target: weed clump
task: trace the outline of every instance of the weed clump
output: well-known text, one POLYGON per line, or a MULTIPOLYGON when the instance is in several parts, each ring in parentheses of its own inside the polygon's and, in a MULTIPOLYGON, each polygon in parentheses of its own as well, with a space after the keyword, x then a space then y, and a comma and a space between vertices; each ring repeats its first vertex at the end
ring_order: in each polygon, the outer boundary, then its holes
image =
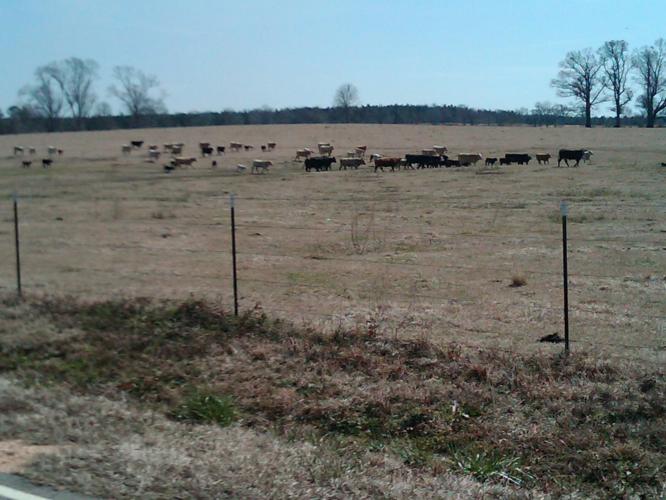
POLYGON ((232 398, 228 396, 218 396, 211 394, 197 391, 193 394, 170 414, 176 420, 200 423, 212 423, 217 424, 222 427, 226 427, 232 423, 237 419, 237 411, 232 398))

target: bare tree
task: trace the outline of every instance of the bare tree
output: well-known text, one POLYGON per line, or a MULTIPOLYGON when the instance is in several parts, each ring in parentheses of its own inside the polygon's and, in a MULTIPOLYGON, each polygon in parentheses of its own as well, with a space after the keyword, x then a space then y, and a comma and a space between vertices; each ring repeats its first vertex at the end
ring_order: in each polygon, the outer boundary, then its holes
POLYGON ((567 54, 564 60, 559 63, 560 68, 558 78, 551 80, 551 85, 557 89, 558 97, 572 97, 581 101, 583 107, 586 127, 591 128, 591 112, 594 105, 604 102, 605 98, 603 93, 604 89, 601 76, 602 64, 590 48, 579 51, 572 51, 567 54))
POLYGON ((334 106, 342 110, 346 121, 350 119, 351 108, 359 104, 358 90, 353 84, 349 83, 342 84, 336 91, 334 98, 334 106))
POLYGON ((624 107, 630 102, 633 97, 633 92, 628 85, 628 76, 631 69, 631 64, 628 52, 628 45, 626 41, 622 40, 612 40, 604 43, 598 52, 603 69, 602 86, 610 92, 613 105, 612 109, 615 113, 615 128, 621 128, 621 116, 624 112, 624 107))
POLYGON ((56 130, 64 103, 63 98, 56 81, 50 75, 44 66, 36 70, 35 74, 37 81, 35 85, 25 85, 19 92, 19 96, 26 97, 33 110, 39 115, 46 119, 47 130, 50 132, 56 130))
POLYGON ((644 110, 646 117, 646 127, 653 128, 658 116, 666 107, 666 42, 662 39, 658 39, 653 46, 644 47, 635 52, 632 59, 637 72, 636 82, 640 85, 642 93, 637 99, 639 107, 644 110))
POLYGON ((134 121, 136 126, 144 115, 167 112, 162 97, 155 97, 151 96, 151 92, 159 88, 159 80, 154 76, 148 75, 137 69, 129 66, 116 66, 113 70, 113 77, 117 80, 118 86, 113 85, 109 88, 109 92, 121 101, 134 121))
POLYGON ((90 115, 96 100, 96 96, 93 89, 93 82, 97 78, 98 64, 92 59, 85 60, 75 57, 71 57, 65 60, 47 65, 42 69, 57 82, 67 103, 77 128, 81 129, 83 125, 83 119, 90 115))

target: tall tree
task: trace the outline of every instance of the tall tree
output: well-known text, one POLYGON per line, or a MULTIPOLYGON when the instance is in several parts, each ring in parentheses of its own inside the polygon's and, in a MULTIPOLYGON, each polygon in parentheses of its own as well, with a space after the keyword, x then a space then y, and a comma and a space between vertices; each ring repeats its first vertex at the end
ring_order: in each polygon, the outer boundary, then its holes
POLYGON ((633 92, 628 85, 628 78, 631 68, 631 62, 628 53, 628 45, 626 41, 622 40, 612 40, 604 43, 598 52, 603 69, 602 82, 603 87, 610 92, 613 105, 612 109, 615 113, 615 128, 621 127, 621 116, 624 112, 625 106, 630 102, 633 97, 633 92))
POLYGON ((632 60, 637 72, 636 80, 641 89, 642 93, 637 100, 639 107, 644 110, 646 117, 646 127, 653 128, 658 116, 666 107, 666 42, 662 39, 658 39, 653 46, 644 47, 635 52, 632 60))
POLYGON ((98 64, 92 59, 85 60, 75 57, 71 57, 63 61, 52 63, 41 69, 57 82, 67 103, 77 128, 81 129, 83 125, 83 119, 90 115, 97 98, 93 89, 93 82, 97 78, 98 64))
POLYGON ((27 98, 33 110, 39 115, 45 118, 47 131, 51 132, 57 129, 58 123, 64 103, 63 98, 57 83, 49 74, 45 67, 41 67, 36 70, 35 75, 37 82, 33 85, 25 85, 19 92, 19 96, 27 98))
POLYGON ((336 91, 334 97, 334 107, 340 108, 342 111, 346 122, 350 121, 351 109, 359 103, 358 89, 352 83, 343 83, 336 91))
POLYGON ((551 85, 557 89, 558 96, 567 98, 572 97, 581 101, 585 118, 585 127, 591 128, 591 113, 593 106, 605 101, 604 90, 602 83, 602 64, 590 48, 579 51, 572 51, 567 53, 565 59, 559 63, 560 68, 558 78, 551 80, 551 85))
POLYGON ((137 69, 129 66, 116 66, 113 70, 113 76, 117 83, 109 88, 109 92, 121 101, 130 115, 135 126, 138 126, 142 117, 146 115, 167 112, 162 97, 155 97, 150 94, 159 88, 159 80, 154 76, 148 75, 137 69))

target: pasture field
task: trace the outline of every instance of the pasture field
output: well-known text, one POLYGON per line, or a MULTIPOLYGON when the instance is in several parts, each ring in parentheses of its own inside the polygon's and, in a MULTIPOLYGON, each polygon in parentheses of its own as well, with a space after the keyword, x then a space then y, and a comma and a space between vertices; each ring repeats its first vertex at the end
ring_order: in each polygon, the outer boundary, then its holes
POLYGON ((665 464, 666 242, 666 140, 663 130, 339 125, 165 129, 0 137, 1 245, 0 252, 0 450, 11 450, 10 466, 31 480, 103 498, 553 498, 663 497, 665 464), (365 143, 369 151, 399 156, 438 144, 455 153, 551 152, 564 147, 593 149, 593 163, 577 168, 546 166, 475 167, 375 173, 370 169, 306 173, 293 158, 296 149, 329 140, 338 154, 365 143), (132 140, 187 143, 184 155, 198 155, 198 142, 254 144, 256 150, 199 160, 195 166, 165 173, 161 163, 148 163, 145 149, 123 157, 120 146, 132 140), (560 356, 561 344, 538 343, 539 337, 562 331, 560 200, 569 201, 569 250, 572 356, 560 356), (241 316, 232 316, 229 194, 235 192, 241 316), (51 169, 22 168, 12 146, 65 149, 51 169), (25 301, 15 299, 12 192, 18 192, 25 301), (275 165, 267 174, 238 173, 236 164, 271 158, 275 165), (277 141, 277 150, 262 154, 259 144, 277 141))
POLYGON ((24 289, 27 294, 69 294, 83 298, 149 297, 182 299, 191 296, 231 304, 231 254, 228 195, 235 192, 241 309, 255 308, 298 322, 313 322, 324 329, 364 323, 394 337, 427 337, 431 340, 528 352, 561 348, 536 342, 541 336, 562 331, 562 259, 559 202, 569 201, 569 254, 572 349, 660 364, 666 360, 666 172, 666 133, 661 129, 612 129, 373 125, 298 125, 129 130, 102 132, 0 136, 0 189, 3 194, 0 286, 9 291, 14 287, 13 229, 10 193, 19 192, 24 289), (374 173, 371 168, 305 174, 301 163, 292 161, 296 148, 315 147, 317 142, 332 142, 338 159, 356 145, 367 144, 368 152, 399 156, 438 144, 447 146, 450 153, 479 152, 486 156, 501 156, 506 152, 549 152, 556 156, 558 148, 590 148, 594 153, 592 163, 578 168, 530 165, 486 169, 477 167, 374 173), (230 140, 254 145, 255 150, 201 159, 192 167, 164 173, 161 162, 148 163, 145 148, 123 157, 120 146, 134 139, 148 143, 185 142, 184 156, 198 156, 199 141, 228 146, 230 140), (249 166, 253 158, 272 159, 275 167, 265 175, 235 172, 238 162, 249 166), (15 144, 39 149, 32 168, 24 169, 11 153, 15 144), (51 169, 42 169, 38 162, 50 144, 65 150, 51 169), (258 146, 271 140, 278 143, 275 151, 262 153, 258 146), (511 287, 514 278, 525 286, 511 287))

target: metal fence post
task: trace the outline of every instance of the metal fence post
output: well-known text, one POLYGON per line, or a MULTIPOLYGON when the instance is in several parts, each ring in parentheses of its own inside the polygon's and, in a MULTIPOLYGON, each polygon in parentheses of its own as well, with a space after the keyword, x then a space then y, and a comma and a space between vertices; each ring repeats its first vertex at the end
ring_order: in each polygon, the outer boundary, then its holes
POLYGON ((13 194, 13 202, 14 224, 15 246, 16 268, 17 292, 19 299, 22 298, 21 270, 20 255, 19 221, 18 216, 18 196, 15 191, 13 194))
POLYGON ((234 308, 234 315, 238 317, 238 297, 237 274, 236 249, 236 241, 235 218, 235 195, 230 193, 230 205, 231 227, 232 249, 232 258, 233 280, 234 308))
POLYGON ((564 301, 564 316, 565 354, 569 354, 570 349, 569 338, 569 318, 568 295, 568 273, 567 250, 567 228, 568 206, 567 201, 561 201, 560 205, 560 209, 562 220, 562 233, 563 255, 563 279, 564 301))

